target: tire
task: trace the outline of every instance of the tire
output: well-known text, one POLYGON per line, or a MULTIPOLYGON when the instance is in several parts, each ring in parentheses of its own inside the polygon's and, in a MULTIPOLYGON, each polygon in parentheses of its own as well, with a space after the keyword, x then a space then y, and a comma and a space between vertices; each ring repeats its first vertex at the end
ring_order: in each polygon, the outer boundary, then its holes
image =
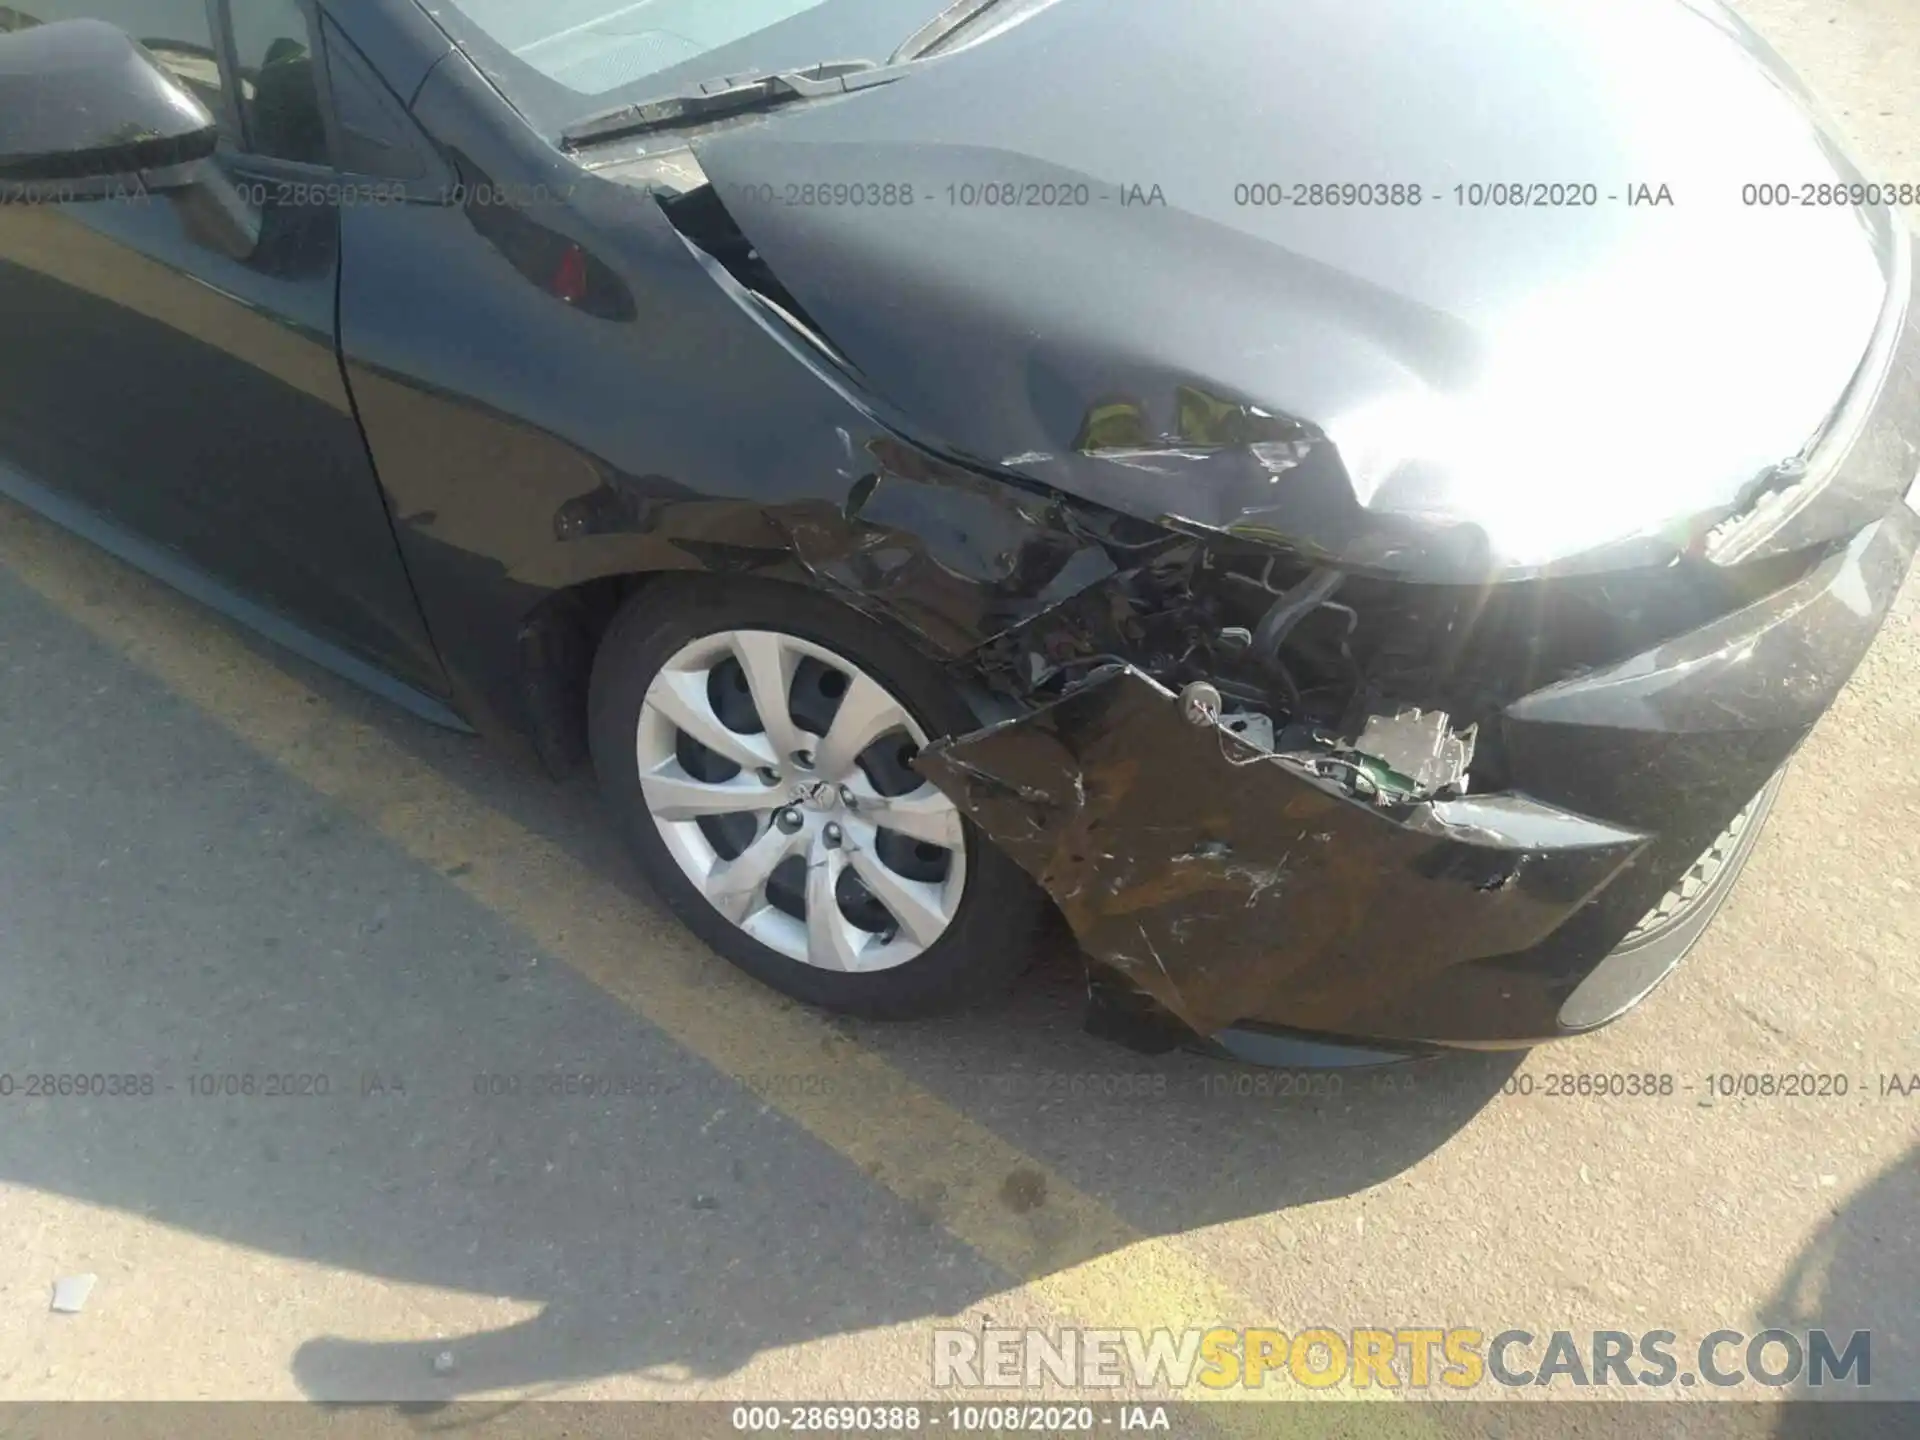
POLYGON ((979 722, 936 664, 882 624, 813 591, 752 579, 696 576, 662 578, 639 590, 615 617, 596 654, 589 695, 589 740, 603 798, 646 879, 674 913, 708 945, 748 974, 803 1003, 866 1018, 912 1018, 952 1012, 1000 995, 1031 960, 1043 898, 1030 879, 904 761, 914 743, 973 730, 979 722), (850 769, 826 736, 846 705, 859 699, 846 735, 862 734, 861 716, 901 713, 920 738, 896 727, 864 749, 850 769), (758 657, 755 675, 781 674, 789 716, 770 728, 760 716, 762 690, 754 691, 742 655, 758 657), (892 830, 880 822, 908 812, 901 803, 940 814, 920 821, 938 845, 892 830), (718 785, 745 796, 749 816, 701 814, 718 785), (784 845, 790 849, 747 900, 745 889, 784 845), (878 706, 875 685, 897 708, 878 706), (896 862, 916 878, 904 886, 896 862), (800 742, 785 753, 777 740, 800 742))

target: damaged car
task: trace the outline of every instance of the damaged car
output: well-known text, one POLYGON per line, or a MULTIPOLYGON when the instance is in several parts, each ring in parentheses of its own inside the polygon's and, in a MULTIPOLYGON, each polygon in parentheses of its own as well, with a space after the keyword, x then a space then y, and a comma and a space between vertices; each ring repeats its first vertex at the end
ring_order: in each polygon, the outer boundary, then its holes
POLYGON ((1900 188, 1869 182, 1783 62, 1718 0, 1306 0, 1270 6, 1215 0, 397 0, 11 0, 0 25, 0 489, 433 722, 518 740, 557 773, 590 762, 645 878, 696 934, 738 966, 798 1000, 867 1016, 925 1015, 995 994, 1027 963, 1038 917, 1055 907, 1087 958, 1092 1025, 1145 1050, 1187 1045, 1267 1063, 1371 1063, 1453 1047, 1520 1047, 1610 1022, 1651 990, 1701 934, 1746 861, 1788 761, 1860 662, 1907 572, 1920 530, 1920 327, 1900 188))

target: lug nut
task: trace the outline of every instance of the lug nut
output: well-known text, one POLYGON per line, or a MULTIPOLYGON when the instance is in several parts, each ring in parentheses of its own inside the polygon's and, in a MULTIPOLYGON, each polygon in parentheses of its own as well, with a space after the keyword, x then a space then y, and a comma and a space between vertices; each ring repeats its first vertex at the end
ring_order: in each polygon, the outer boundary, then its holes
POLYGON ((793 762, 801 768, 810 770, 814 768, 815 757, 813 752, 805 750, 794 752, 792 758, 793 762))
POLYGON ((841 843, 842 835, 839 825, 829 823, 824 827, 822 839, 827 847, 836 847, 841 843))
POLYGON ((856 809, 858 801, 850 786, 842 785, 839 789, 839 797, 842 805, 848 809, 856 809))
POLYGON ((775 824, 784 834, 796 834, 803 826, 803 819, 796 809, 789 807, 778 811, 775 816, 775 824))
POLYGON ((770 787, 778 785, 780 778, 779 773, 771 767, 762 767, 756 771, 756 778, 764 785, 770 787))

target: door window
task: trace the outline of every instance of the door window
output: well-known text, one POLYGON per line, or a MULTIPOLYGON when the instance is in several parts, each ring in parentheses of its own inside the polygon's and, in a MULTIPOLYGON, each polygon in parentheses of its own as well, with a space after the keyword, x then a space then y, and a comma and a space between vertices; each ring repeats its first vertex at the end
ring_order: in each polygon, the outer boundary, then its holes
POLYGON ((236 0, 229 7, 248 150, 267 157, 317 165, 327 164, 329 157, 314 45, 305 11, 297 0, 236 0))

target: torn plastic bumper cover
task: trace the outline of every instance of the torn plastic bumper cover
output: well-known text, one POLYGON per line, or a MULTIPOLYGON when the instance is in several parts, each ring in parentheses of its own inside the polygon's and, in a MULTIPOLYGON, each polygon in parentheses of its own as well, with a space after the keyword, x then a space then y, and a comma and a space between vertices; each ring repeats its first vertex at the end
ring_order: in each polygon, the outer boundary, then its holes
POLYGON ((1366 792, 1267 748, 1128 665, 1107 668, 1035 713, 929 748, 919 766, 1054 897, 1090 959, 1203 1038, 1251 1026, 1363 1042, 1383 1051, 1533 1043, 1613 1016, 1650 988, 1644 961, 1620 962, 1621 941, 1776 773, 1851 674, 1888 609, 1913 556, 1920 520, 1902 505, 1782 591, 1649 652, 1520 698, 1498 717, 1512 765, 1506 791, 1453 796, 1366 792))

